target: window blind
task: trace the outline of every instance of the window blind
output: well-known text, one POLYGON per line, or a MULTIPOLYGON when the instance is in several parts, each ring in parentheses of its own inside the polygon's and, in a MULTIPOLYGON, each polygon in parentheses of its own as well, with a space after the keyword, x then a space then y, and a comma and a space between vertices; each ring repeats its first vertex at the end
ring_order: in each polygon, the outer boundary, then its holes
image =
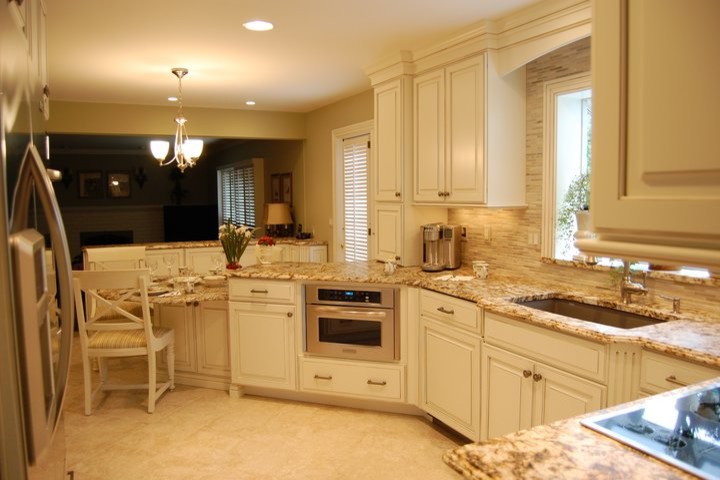
POLYGON ((368 169, 369 135, 364 135, 343 140, 343 198, 344 220, 344 249, 345 261, 364 261, 368 259, 368 169))
POLYGON ((252 165, 247 166, 219 169, 220 185, 220 197, 221 203, 222 221, 225 222, 229 219, 233 224, 238 225, 242 224, 253 227, 256 227, 255 208, 255 188, 254 169, 252 165))

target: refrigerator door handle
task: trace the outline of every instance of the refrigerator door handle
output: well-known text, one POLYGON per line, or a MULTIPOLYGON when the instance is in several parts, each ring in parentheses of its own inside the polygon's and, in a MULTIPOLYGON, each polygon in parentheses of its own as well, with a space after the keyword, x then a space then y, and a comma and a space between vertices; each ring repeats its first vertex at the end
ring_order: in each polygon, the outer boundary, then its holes
MULTIPOLYGON (((28 228, 29 209, 33 195, 39 200, 47 221, 55 259, 58 282, 58 291, 60 307, 60 334, 57 366, 54 374, 55 394, 47 414, 47 429, 51 440, 60 420, 68 379, 72 343, 74 315, 74 300, 72 290, 72 274, 70 256, 64 226, 51 181, 37 149, 31 141, 27 146, 19 172, 13 198, 13 207, 10 233, 16 233, 28 228)), ((33 446, 29 446, 35 457, 39 456, 41 452, 34 451, 33 446)))

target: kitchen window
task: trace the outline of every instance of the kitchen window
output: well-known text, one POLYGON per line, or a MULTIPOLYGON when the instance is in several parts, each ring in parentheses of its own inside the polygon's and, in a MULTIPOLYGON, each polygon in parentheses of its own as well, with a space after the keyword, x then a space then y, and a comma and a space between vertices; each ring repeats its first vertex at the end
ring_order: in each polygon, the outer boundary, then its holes
POLYGON ((578 259, 579 252, 574 246, 574 234, 577 229, 575 222, 575 212, 587 204, 586 192, 589 181, 591 162, 591 143, 592 109, 591 78, 589 74, 582 74, 546 83, 545 88, 545 117, 543 211, 543 236, 542 255, 553 259, 566 260, 578 259))
POLYGON ((253 162, 243 162, 232 166, 218 169, 217 173, 218 189, 218 205, 222 223, 229 220, 236 225, 256 226, 255 205, 255 167, 253 162))

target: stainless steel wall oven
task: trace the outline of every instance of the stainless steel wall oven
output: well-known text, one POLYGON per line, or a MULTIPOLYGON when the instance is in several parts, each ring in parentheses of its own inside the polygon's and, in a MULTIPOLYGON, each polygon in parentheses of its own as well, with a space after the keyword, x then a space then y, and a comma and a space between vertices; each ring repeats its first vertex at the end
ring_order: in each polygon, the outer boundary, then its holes
POLYGON ((311 354, 331 357, 380 361, 396 361, 400 359, 399 304, 399 289, 391 286, 379 286, 364 284, 349 284, 319 283, 305 285, 305 351, 311 354))

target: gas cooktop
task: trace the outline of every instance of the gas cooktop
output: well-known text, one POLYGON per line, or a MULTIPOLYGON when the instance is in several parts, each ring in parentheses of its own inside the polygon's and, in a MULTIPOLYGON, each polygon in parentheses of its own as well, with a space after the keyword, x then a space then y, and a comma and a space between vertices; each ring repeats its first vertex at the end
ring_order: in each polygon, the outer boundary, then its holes
POLYGON ((711 387, 689 393, 685 390, 677 395, 652 397, 642 404, 581 420, 583 425, 684 470, 705 479, 720 479, 720 384, 716 384, 711 387))

